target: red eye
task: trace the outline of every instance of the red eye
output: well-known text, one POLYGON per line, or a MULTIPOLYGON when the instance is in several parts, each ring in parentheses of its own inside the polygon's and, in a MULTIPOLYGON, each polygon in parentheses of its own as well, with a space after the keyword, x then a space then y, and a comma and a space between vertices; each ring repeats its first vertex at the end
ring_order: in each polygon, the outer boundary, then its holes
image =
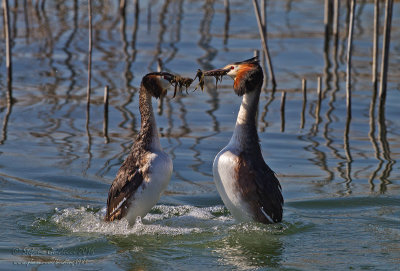
POLYGON ((231 66, 231 70, 235 69, 234 68, 234 66, 231 66))

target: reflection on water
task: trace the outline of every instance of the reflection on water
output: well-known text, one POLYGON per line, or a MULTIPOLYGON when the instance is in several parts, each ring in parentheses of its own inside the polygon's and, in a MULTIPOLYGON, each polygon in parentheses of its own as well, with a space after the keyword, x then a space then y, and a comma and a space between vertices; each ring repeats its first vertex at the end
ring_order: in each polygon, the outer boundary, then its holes
POLYGON ((4 116, 2 128, 2 132, 1 136, 0 145, 4 144, 4 143, 7 139, 7 130, 9 118, 11 114, 12 108, 12 103, 8 102, 7 103, 6 112, 4 116))
POLYGON ((277 268, 281 265, 283 245, 279 237, 270 232, 266 231, 261 228, 247 229, 248 225, 240 225, 230 234, 218 242, 214 251, 221 256, 221 264, 233 266, 241 270, 247 270, 253 268, 267 266, 271 268, 277 268))
MULTIPOLYGON (((370 267, 392 266, 394 255, 388 248, 398 249, 398 232, 395 227, 398 215, 399 173, 398 161, 400 152, 399 89, 397 79, 400 32, 398 17, 393 18, 392 43, 386 102, 380 100, 370 78, 374 4, 370 1, 360 1, 355 15, 354 38, 352 119, 347 116, 345 102, 345 66, 350 7, 346 4, 331 7, 333 28, 323 26, 324 1, 265 1, 267 35, 277 83, 276 90, 264 85, 260 101, 258 129, 264 158, 281 180, 286 201, 284 223, 270 227, 236 224, 224 208, 213 183, 211 168, 215 156, 230 140, 241 100, 232 90, 233 81, 227 76, 217 89, 213 80, 206 81, 205 91, 183 93, 172 99, 170 94, 159 101, 157 119, 162 145, 174 161, 174 174, 165 194, 149 216, 136 229, 128 229, 122 224, 109 225, 101 222, 101 210, 104 206, 109 185, 129 150, 140 126, 137 94, 142 76, 158 68, 192 78, 197 69, 212 69, 250 57, 262 47, 251 1, 189 1, 179 0, 93 1, 93 47, 90 115, 86 110, 89 19, 87 1, 15 1, 9 1, 10 50, 12 54, 12 77, 7 83, 5 38, 1 41, 0 106, 1 129, 0 142, 0 214, 4 217, 2 247, 9 248, 15 245, 53 247, 62 244, 76 247, 84 238, 90 246, 99 248, 92 260, 94 265, 103 264, 109 269, 117 266, 122 269, 147 267, 157 269, 169 259, 168 268, 184 269, 201 259, 213 267, 244 269, 259 268, 309 268, 313 266, 324 268, 337 256, 342 262, 352 262, 330 245, 337 239, 343 241, 337 247, 357 251, 355 269, 368 259, 364 255, 373 255, 370 267), (104 87, 109 87, 108 123, 104 122, 104 87), (356 240, 363 240, 367 253, 362 253, 356 240), (302 78, 307 80, 306 100, 302 91, 302 78), (317 92, 319 75, 322 80, 320 101, 317 92), (298 243, 304 244, 303 254, 298 254, 298 243), (349 204, 358 210, 337 208, 349 204), (323 210, 312 211, 319 206, 325 206, 323 210), (324 234, 325 230, 332 233, 331 237, 324 234), (122 236, 110 236, 119 231, 122 236), (353 240, 346 245, 344 239, 353 240), (58 236, 49 238, 51 232, 58 236), (315 259, 314 266, 308 258, 315 259)), ((265 75, 267 79, 265 56, 260 53, 265 75)), ((399 14, 400 5, 394 4, 394 14, 399 14)), ((9 258, 9 253, 2 251, 4 258, 9 258)), ((6 37, 2 27, 0 35, 6 37)))

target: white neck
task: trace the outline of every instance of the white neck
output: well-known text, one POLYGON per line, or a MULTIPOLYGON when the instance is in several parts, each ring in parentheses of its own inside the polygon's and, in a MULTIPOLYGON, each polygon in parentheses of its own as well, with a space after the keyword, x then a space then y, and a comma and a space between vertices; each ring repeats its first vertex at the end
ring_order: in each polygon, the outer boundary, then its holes
POLYGON ((153 122, 152 128, 153 126, 151 145, 151 149, 155 151, 162 150, 162 149, 158 133, 158 130, 154 115, 153 110, 151 112, 151 119, 153 122))
POLYGON ((247 148, 254 143, 258 144, 258 138, 256 124, 256 117, 258 106, 260 92, 260 88, 255 90, 244 94, 242 100, 235 127, 232 137, 228 145, 232 145, 239 149, 247 148))
POLYGON ((151 149, 155 151, 162 150, 162 149, 158 133, 158 130, 154 114, 152 104, 151 97, 149 102, 150 104, 150 120, 152 123, 152 134, 151 145, 151 149))

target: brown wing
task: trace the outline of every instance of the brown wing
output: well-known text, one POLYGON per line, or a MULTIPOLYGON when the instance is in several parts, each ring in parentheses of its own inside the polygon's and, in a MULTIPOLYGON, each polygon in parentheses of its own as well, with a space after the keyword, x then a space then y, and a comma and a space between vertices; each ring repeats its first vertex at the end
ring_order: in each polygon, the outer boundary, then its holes
POLYGON ((280 222, 282 220, 283 204, 283 199, 280 184, 274 173, 263 160, 261 153, 259 154, 243 152, 239 155, 238 178, 242 195, 244 198, 251 206, 255 220, 264 223, 280 222))
POLYGON ((125 167, 121 167, 110 188, 107 201, 107 209, 105 217, 105 221, 111 221, 122 218, 126 215, 129 204, 129 198, 133 196, 136 191, 143 181, 143 176, 137 168, 133 170, 126 169, 125 167))
POLYGON ((265 217, 264 211, 275 223, 282 221, 283 205, 284 202, 281 190, 281 186, 274 172, 269 168, 266 164, 263 159, 264 167, 257 168, 255 181, 259 197, 259 202, 261 206, 259 209, 258 217, 259 216, 265 217))

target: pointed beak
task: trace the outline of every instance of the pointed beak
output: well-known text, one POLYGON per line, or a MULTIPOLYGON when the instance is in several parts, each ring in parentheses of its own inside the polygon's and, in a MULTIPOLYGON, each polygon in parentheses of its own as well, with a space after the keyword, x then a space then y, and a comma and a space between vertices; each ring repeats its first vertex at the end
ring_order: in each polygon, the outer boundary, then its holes
POLYGON ((227 74, 230 70, 230 68, 223 69, 223 68, 221 69, 216 69, 207 71, 203 71, 203 75, 206 76, 223 76, 227 74))
POLYGON ((171 84, 172 84, 175 77, 175 76, 169 73, 165 72, 160 72, 158 73, 161 77, 162 75, 162 78, 166 80, 171 84))

